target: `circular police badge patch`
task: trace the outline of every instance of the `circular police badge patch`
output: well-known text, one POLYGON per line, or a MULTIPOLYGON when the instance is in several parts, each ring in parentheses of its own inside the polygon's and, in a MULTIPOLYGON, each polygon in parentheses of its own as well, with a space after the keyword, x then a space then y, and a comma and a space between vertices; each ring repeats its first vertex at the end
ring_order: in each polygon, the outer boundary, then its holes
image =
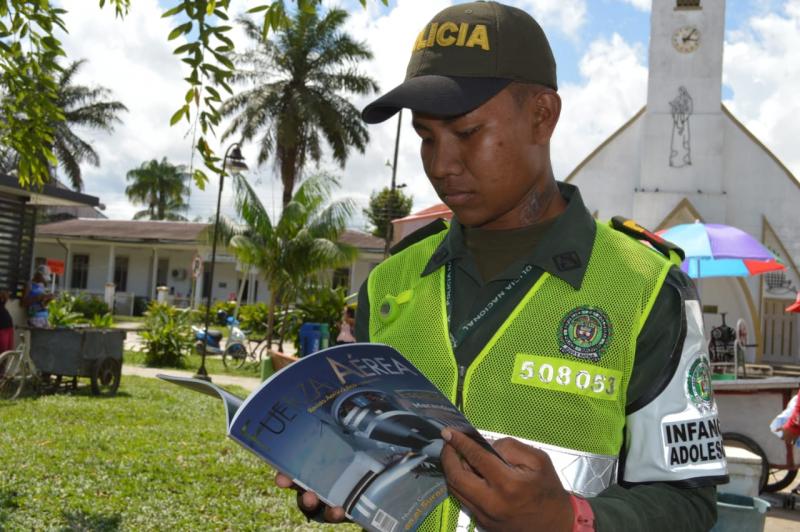
POLYGON ((709 410, 713 401, 711 375, 710 368, 706 357, 699 357, 692 363, 687 372, 686 384, 688 397, 695 406, 702 411, 709 410))
POLYGON ((562 319, 559 334, 560 351, 565 354, 569 354, 584 360, 597 362, 605 352, 612 337, 612 328, 609 318, 603 310, 595 307, 579 307, 571 311, 562 319))

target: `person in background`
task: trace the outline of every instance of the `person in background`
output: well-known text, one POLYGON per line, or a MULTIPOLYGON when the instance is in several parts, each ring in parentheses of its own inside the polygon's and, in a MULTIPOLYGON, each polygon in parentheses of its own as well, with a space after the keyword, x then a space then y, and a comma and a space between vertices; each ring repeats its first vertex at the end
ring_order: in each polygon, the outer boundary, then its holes
POLYGON ((5 305, 9 298, 8 292, 4 291, 0 291, 0 353, 13 349, 14 345, 13 338, 13 320, 5 305))
POLYGON ((343 318, 340 325, 340 331, 337 337, 337 344, 353 343, 357 340, 353 334, 355 323, 355 310, 351 307, 345 307, 343 318))
POLYGON ((40 328, 46 328, 49 324, 48 320, 49 316, 48 307, 49 302, 53 299, 53 295, 47 292, 47 285, 46 268, 40 267, 35 272, 30 283, 26 288, 22 301, 23 306, 27 309, 28 317, 28 323, 31 327, 40 328))
POLYGON ((781 438, 789 444, 794 444, 800 436, 800 396, 795 404, 795 407, 791 415, 781 429, 782 433, 781 438))

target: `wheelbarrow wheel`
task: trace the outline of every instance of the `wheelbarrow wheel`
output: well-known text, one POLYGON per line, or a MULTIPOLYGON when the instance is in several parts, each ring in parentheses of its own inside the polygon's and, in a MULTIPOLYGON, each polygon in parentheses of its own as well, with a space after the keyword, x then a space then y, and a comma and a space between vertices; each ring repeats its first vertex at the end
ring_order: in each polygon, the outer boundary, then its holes
POLYGON ((116 394, 118 388, 120 383, 121 373, 121 367, 120 362, 113 358, 107 357, 95 363, 91 377, 91 390, 93 395, 106 395, 110 396, 116 394))
POLYGON ((742 434, 730 432, 731 433, 723 433, 723 442, 725 446, 738 447, 751 452, 761 458, 761 469, 759 481, 759 493, 765 491, 769 491, 768 486, 769 475, 770 471, 769 462, 765 452, 754 440, 742 434))
POLYGON ((763 490, 770 493, 779 491, 791 485, 797 476, 798 472, 797 470, 791 470, 774 468, 770 468, 767 482, 763 490))

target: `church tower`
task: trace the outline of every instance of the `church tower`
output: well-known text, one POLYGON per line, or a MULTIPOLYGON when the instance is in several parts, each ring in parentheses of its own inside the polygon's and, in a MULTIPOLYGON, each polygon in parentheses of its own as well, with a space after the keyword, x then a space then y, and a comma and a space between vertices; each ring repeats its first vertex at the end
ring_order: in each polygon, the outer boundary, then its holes
POLYGON ((640 180, 636 192, 635 210, 644 209, 660 195, 701 196, 700 201, 710 209, 709 216, 720 219, 725 219, 723 145, 724 118, 721 110, 722 68, 725 10, 725 0, 653 0, 649 57, 649 80, 642 147, 640 180))

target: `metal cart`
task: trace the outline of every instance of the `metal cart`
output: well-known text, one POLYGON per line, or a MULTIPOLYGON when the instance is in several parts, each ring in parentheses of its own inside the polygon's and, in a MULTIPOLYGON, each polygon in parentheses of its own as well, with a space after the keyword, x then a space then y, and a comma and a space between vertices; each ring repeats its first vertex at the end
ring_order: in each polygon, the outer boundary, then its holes
POLYGON ((89 377, 91 384, 91 390, 94 395, 114 395, 119 387, 123 354, 123 346, 126 333, 122 330, 83 328, 30 329, 30 356, 43 378, 44 377, 57 387, 61 382, 63 377, 72 377, 74 385, 79 377, 89 377))

